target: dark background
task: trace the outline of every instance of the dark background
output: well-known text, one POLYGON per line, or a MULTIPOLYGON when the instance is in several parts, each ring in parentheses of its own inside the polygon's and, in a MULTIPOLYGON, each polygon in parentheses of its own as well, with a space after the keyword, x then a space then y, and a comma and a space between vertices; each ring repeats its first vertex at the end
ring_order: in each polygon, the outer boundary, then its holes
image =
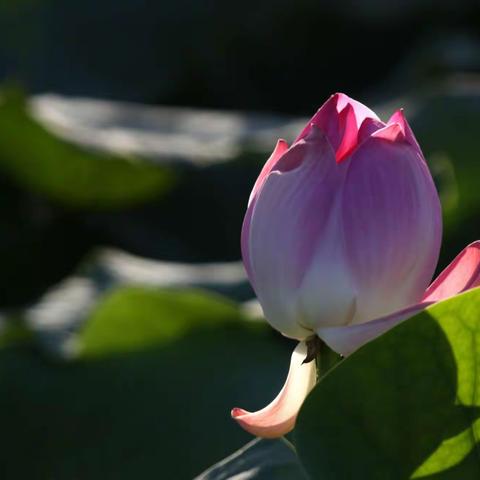
POLYGON ((478 72, 480 5, 475 0, 409 0, 386 2, 380 0, 356 1, 246 1, 242 2, 181 0, 174 2, 158 2, 142 0, 65 2, 61 1, 18 0, 2 2, 1 28, 4 40, 0 48, 2 77, 18 80, 31 92, 53 91, 68 94, 163 104, 310 114, 332 91, 344 91, 354 97, 385 99, 423 87, 450 74, 478 72))

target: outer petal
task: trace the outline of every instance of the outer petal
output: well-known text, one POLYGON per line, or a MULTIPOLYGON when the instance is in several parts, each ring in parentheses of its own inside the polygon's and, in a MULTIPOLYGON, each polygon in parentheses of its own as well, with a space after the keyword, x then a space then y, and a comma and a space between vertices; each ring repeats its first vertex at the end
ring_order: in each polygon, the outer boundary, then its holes
POLYGON ((246 272, 254 289, 255 287, 255 282, 251 266, 248 244, 251 217, 253 212, 255 198, 258 192, 261 188, 268 175, 276 165, 281 157, 288 149, 288 144, 283 140, 279 138, 274 150, 262 169, 260 174, 256 181, 249 198, 247 211, 243 222, 241 234, 241 246, 242 256, 246 272))
POLYGON ((276 145, 274 150, 262 169, 259 176, 256 181, 250 195, 248 204, 250 204, 258 191, 262 186, 265 180, 268 175, 274 168, 276 164, 280 158, 288 149, 288 145, 286 141, 282 139, 279 139, 276 145))
POLYGON ((349 154, 357 145, 358 133, 358 129, 354 110, 350 103, 346 105, 339 115, 339 122, 340 130, 343 131, 343 137, 336 151, 336 161, 339 162, 346 158, 349 154))
MULTIPOLYGON (((249 260, 254 280, 254 287, 267 319, 272 326, 287 336, 301 340, 313 334, 313 326, 302 324, 302 312, 298 305, 299 291, 313 259, 318 253, 319 246, 323 246, 324 257, 328 260, 331 253, 327 247, 327 238, 331 242, 336 241, 329 229, 336 216, 333 210, 339 194, 346 169, 337 164, 328 141, 321 131, 314 128, 308 137, 294 145, 278 162, 290 166, 301 159, 300 165, 292 170, 271 172, 256 200, 249 225, 248 238, 244 239, 249 260)), ((328 281, 332 273, 325 264, 323 285, 317 283, 314 293, 315 303, 328 305, 330 313, 333 309, 330 292, 321 290, 324 285, 334 292, 340 289, 328 281)), ((349 292, 338 292, 339 310, 348 302, 349 292)), ((335 259, 328 263, 332 268, 336 268, 335 259)))
POLYGON ((382 318, 367 322, 363 324, 343 327, 331 327, 321 328, 317 330, 317 334, 330 348, 344 356, 348 356, 362 346, 372 340, 378 337, 398 324, 423 310, 433 302, 424 302, 392 314, 382 318))
POLYGON ((243 222, 241 233, 241 249, 243 262, 247 275, 252 286, 255 290, 255 281, 253 271, 251 264, 249 243, 250 233, 250 228, 251 220, 254 208, 255 200, 249 203, 243 222))
POLYGON ((298 412, 304 400, 308 394, 316 384, 316 367, 315 362, 302 363, 307 354, 307 348, 305 342, 300 342, 292 354, 289 372, 285 383, 282 389, 276 398, 267 406, 261 410, 251 413, 239 408, 234 408, 231 413, 232 417, 246 430, 250 433, 257 436, 267 438, 274 438, 282 436, 291 431, 294 427, 298 412))
POLYGON ((388 314, 405 307, 419 302, 431 278, 437 262, 441 238, 441 212, 439 198, 427 167, 415 148, 403 140, 403 133, 399 125, 393 124, 376 132, 356 150, 351 158, 343 195, 343 218, 345 233, 345 249, 357 292, 356 311, 351 323, 362 323, 388 314))
POLYGON ((465 248, 440 274, 427 290, 422 301, 436 302, 445 299, 472 288, 480 286, 480 241, 476 241, 465 248))
POLYGON ((319 109, 311 119, 296 139, 294 143, 298 142, 308 136, 313 125, 323 131, 335 151, 341 140, 341 135, 339 130, 338 111, 337 109, 338 93, 330 97, 319 109))
POLYGON ((398 124, 401 128, 404 135, 406 139, 411 145, 415 147, 423 158, 423 153, 422 155, 421 149, 415 137, 413 132, 408 123, 403 113, 403 109, 399 109, 391 116, 387 124, 387 125, 398 124))

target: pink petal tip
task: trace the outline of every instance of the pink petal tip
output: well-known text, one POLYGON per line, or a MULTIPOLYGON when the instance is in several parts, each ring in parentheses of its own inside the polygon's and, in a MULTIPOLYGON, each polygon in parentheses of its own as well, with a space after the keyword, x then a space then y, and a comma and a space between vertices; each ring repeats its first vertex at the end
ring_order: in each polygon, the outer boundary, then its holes
POLYGON ((423 298, 423 301, 437 302, 453 296, 464 291, 480 286, 480 241, 475 241, 460 252, 457 256, 440 274, 428 288, 423 298))

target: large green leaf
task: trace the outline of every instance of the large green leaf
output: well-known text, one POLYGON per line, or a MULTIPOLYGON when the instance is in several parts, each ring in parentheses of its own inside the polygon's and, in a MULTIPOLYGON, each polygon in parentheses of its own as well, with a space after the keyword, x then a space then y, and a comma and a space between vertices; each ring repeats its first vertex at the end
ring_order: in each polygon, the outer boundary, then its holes
POLYGON ((289 442, 283 438, 274 440, 256 439, 225 459, 210 468, 194 479, 196 480, 226 480, 236 478, 244 480, 307 480, 307 477, 299 461, 293 448, 289 442))
POLYGON ((168 189, 173 181, 172 172, 165 167, 161 167, 137 158, 130 158, 89 151, 62 140, 46 130, 31 118, 27 111, 23 98, 16 91, 4 90, 0 105, 0 128, 3 138, 0 144, 0 168, 8 172, 21 185, 68 205, 84 207, 107 207, 128 205, 149 199, 168 189))
POLYGON ((296 430, 296 443, 300 457, 312 477, 317 479, 404 479, 425 477, 439 479, 480 479, 480 289, 476 289, 436 305, 402 324, 359 350, 327 374, 307 399, 300 413, 296 430))
POLYGON ((271 400, 280 387, 287 369, 292 345, 264 325, 245 321, 236 305, 217 296, 191 291, 158 291, 127 288, 110 293, 99 306, 79 336, 79 357, 69 362, 54 361, 39 354, 36 348, 26 345, 0 349, 0 421, 3 441, 0 453, 1 478, 22 479, 142 479, 146 478, 191 479, 201 471, 247 442, 251 438, 230 419, 229 410, 236 405, 258 408, 271 400))

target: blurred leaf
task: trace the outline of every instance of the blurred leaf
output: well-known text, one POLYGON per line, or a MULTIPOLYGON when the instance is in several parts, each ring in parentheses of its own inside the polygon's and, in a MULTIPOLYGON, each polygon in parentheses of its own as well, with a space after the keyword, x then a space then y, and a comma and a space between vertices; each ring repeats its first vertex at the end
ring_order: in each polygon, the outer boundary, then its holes
POLYGON ((13 317, 15 318, 2 319, 2 322, 0 330, 0 349, 5 347, 30 343, 33 339, 32 333, 30 329, 28 329, 20 319, 13 317))
POLYGON ((437 479, 480 479, 480 385, 478 373, 480 368, 480 289, 476 289, 436 305, 402 324, 366 346, 345 360, 325 376, 307 399, 300 413, 296 429, 296 444, 300 458, 313 478, 330 479, 394 479, 419 478, 430 475, 437 479))
POLYGON ((444 227, 444 241, 440 266, 448 264, 464 246, 480 237, 480 224, 477 219, 480 214, 480 190, 477 185, 480 177, 480 163, 478 159, 480 151, 480 137, 477 132, 480 119, 480 99, 477 86, 473 84, 462 89, 447 87, 415 102, 414 113, 411 119, 412 126, 425 154, 438 188, 442 202, 444 227))
POLYGON ((221 326, 233 321, 240 321, 242 317, 238 306, 222 297, 195 291, 151 290, 135 287, 118 289, 108 296, 93 313, 82 332, 80 341, 83 358, 108 355, 114 352, 124 352, 140 349, 150 345, 158 345, 170 342, 196 327, 221 326))
POLYGON ((29 117, 23 97, 15 91, 6 89, 2 93, 0 105, 0 129, 4 137, 0 147, 0 166, 23 186, 44 194, 64 204, 82 207, 113 207, 133 204, 149 199, 168 189, 173 181, 172 172, 163 167, 137 159, 110 155, 82 149, 58 138, 29 117))
POLYGON ((0 256, 0 262, 2 266, 2 274, 0 278, 0 304, 2 308, 24 305, 33 301, 49 287, 71 272, 94 242, 89 233, 78 220, 78 216, 73 212, 68 213, 52 207, 47 201, 16 187, 0 173, 0 256))
POLYGON ((230 419, 229 410, 236 405, 257 409, 272 399, 284 380, 292 345, 264 325, 244 320, 235 305, 217 296, 191 291, 163 291, 123 289, 106 296, 78 339, 83 347, 80 359, 69 362, 53 362, 28 346, 0 349, 0 419, 3 442, 0 457, 2 478, 29 479, 137 479, 142 478, 190 479, 216 461, 239 448, 251 438, 230 419))
POLYGON ((433 169, 437 167, 436 155, 443 165, 448 158, 450 164, 454 169, 460 198, 458 208, 447 208, 445 212, 445 220, 447 228, 459 223, 471 209, 480 210, 480 194, 478 190, 476 180, 480 174, 480 166, 476 160, 480 147, 480 140, 478 136, 477 127, 480 116, 480 101, 476 95, 456 95, 452 93, 445 93, 433 96, 424 102, 420 102, 420 108, 413 121, 414 128, 428 157, 432 159, 433 169), (455 128, 456 124, 460 128, 455 128))
POLYGON ((210 468, 194 480, 226 480, 236 478, 244 480, 306 480, 307 476, 299 462, 292 446, 284 438, 274 440, 260 439, 254 440, 230 456, 210 468))
POLYGON ((109 244, 139 255, 165 260, 201 262, 238 260, 239 256, 238 240, 249 194, 266 156, 252 155, 241 155, 235 160, 207 167, 189 169, 187 174, 181 176, 170 193, 163 196, 157 201, 121 212, 95 212, 89 215, 87 220, 109 244))

